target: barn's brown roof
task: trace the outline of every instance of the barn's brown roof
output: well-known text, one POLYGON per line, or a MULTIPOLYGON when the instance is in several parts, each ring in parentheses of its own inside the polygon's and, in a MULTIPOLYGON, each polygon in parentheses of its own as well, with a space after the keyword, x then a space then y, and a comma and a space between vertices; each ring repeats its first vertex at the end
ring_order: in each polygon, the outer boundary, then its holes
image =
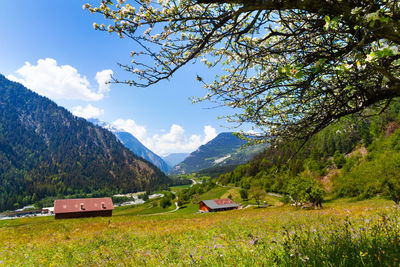
POLYGON ((113 203, 111 198, 89 198, 85 199, 65 199, 55 200, 54 205, 54 214, 61 213, 66 213, 85 212, 105 210, 113 210, 114 208, 113 203))
POLYGON ((239 205, 228 198, 229 199, 224 199, 206 200, 201 201, 207 206, 212 209, 230 208, 237 207, 239 206, 239 205))

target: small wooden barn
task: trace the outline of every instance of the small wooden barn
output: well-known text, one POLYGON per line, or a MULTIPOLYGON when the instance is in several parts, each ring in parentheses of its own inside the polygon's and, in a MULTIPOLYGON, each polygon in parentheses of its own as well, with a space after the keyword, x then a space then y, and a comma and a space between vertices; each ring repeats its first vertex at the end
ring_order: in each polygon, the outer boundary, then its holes
POLYGON ((213 212, 237 209, 240 205, 234 202, 230 199, 216 199, 214 200, 204 200, 199 202, 199 210, 205 212, 213 212))
POLYGON ((77 218, 88 217, 108 217, 112 216, 112 211, 114 208, 113 203, 111 198, 89 198, 85 199, 65 199, 55 200, 54 205, 54 209, 55 219, 77 218))

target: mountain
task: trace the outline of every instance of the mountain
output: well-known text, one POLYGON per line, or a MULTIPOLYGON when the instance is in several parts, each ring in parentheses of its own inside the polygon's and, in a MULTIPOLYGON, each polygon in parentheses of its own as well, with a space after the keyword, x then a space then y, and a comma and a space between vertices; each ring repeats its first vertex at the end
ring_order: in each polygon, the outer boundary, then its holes
POLYGON ((222 133, 206 144, 201 146, 195 151, 190 154, 186 159, 174 167, 170 172, 170 174, 185 174, 208 168, 216 166, 222 166, 243 164, 252 158, 257 153, 262 151, 264 147, 260 145, 246 148, 247 149, 239 149, 246 144, 246 141, 239 138, 229 131, 225 133, 222 133))
POLYGON ((189 153, 171 153, 166 156, 162 157, 165 162, 170 166, 173 167, 180 163, 191 154, 189 153))
POLYGON ((156 166, 165 173, 168 173, 171 167, 159 156, 150 150, 141 143, 138 139, 128 132, 116 131, 114 133, 121 142, 129 149, 135 154, 140 157, 145 159, 150 162, 156 166))
POLYGON ((104 122, 102 122, 97 119, 89 119, 89 121, 110 131, 114 133, 119 140, 129 149, 135 154, 140 157, 150 162, 161 170, 165 173, 168 173, 171 168, 162 158, 143 145, 139 140, 130 133, 117 129, 109 124, 104 122))
POLYGON ((31 203, 48 196, 59 196, 76 193, 87 193, 96 191, 109 192, 131 192, 154 189, 164 187, 170 182, 169 178, 151 163, 140 158, 123 146, 112 133, 81 118, 77 118, 64 108, 57 106, 54 102, 27 89, 20 84, 8 80, 0 74, 0 210, 15 208, 31 203))

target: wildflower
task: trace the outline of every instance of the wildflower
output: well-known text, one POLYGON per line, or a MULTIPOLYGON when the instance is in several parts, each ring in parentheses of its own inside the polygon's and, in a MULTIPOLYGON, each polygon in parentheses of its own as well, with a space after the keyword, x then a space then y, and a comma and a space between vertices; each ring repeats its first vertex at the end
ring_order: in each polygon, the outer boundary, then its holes
POLYGON ((374 58, 374 56, 370 54, 368 54, 366 58, 367 63, 368 62, 371 62, 374 58))
POLYGON ((305 262, 309 260, 309 257, 305 255, 306 256, 300 257, 300 260, 304 262, 305 262))

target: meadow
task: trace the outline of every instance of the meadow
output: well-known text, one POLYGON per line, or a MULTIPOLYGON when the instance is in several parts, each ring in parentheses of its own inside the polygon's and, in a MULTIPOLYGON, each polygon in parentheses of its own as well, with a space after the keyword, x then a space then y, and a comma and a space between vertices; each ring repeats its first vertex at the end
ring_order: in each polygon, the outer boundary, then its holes
POLYGON ((400 266, 400 222, 399 209, 393 206, 393 202, 383 199, 376 199, 356 202, 348 199, 326 203, 322 210, 303 210, 289 206, 276 206, 265 208, 252 207, 240 210, 206 214, 178 213, 167 213, 163 215, 139 216, 144 207, 131 208, 127 207, 117 208, 111 218, 95 218, 56 220, 52 217, 39 217, 0 221, 0 265, 83 266, 122 266, 126 265, 141 266, 341 266, 400 266))

